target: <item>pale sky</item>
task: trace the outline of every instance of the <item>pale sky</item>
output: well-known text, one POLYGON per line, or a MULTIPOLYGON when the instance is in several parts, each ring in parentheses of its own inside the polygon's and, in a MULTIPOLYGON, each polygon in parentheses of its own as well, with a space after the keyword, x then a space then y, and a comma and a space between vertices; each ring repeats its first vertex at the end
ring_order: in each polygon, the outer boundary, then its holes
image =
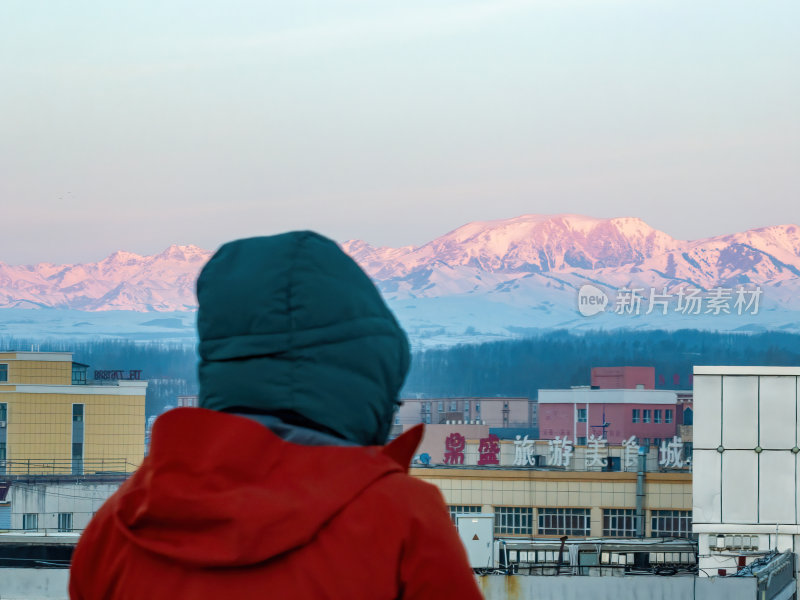
POLYGON ((470 221, 506 218, 528 213, 576 213, 599 217, 636 216, 678 238, 691 239, 773 224, 800 223, 800 4, 795 0, 539 0, 265 1, 139 0, 135 2, 4 0, 0 5, 0 191, 3 219, 0 263, 94 261, 118 249, 150 254, 176 243, 192 243, 211 249, 232 238, 310 227, 341 241, 356 237, 378 245, 420 244, 470 221))

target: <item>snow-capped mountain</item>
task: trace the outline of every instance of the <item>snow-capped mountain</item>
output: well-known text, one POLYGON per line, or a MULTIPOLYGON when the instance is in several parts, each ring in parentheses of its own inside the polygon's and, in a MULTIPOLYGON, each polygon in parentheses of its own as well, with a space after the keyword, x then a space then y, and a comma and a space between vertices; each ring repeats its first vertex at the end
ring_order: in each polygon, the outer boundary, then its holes
POLYGON ((47 307, 76 309, 86 311, 129 310, 146 312, 157 311, 191 310, 196 307, 194 287, 197 274, 210 256, 210 252, 191 245, 173 245, 157 255, 145 256, 123 251, 119 251, 96 263, 65 265, 42 263, 35 265, 10 266, 0 262, 0 307, 28 308, 47 307))
MULTIPOLYGON (((782 288, 795 292, 800 278, 800 229, 795 225, 775 226, 694 241, 677 240, 635 218, 599 219, 573 215, 526 215, 512 219, 470 223, 419 247, 375 248, 361 241, 344 242, 343 247, 371 274, 388 298, 431 297, 461 293, 507 293, 509 288, 567 286, 575 289, 588 282, 600 283, 614 289, 628 286, 672 290, 689 285, 705 290, 716 287, 761 286, 782 288)), ((773 300, 793 303, 797 301, 793 293, 773 293, 773 300)))
MULTIPOLYGON (((777 328, 800 330, 800 228, 795 225, 780 225, 692 241, 678 240, 636 218, 602 219, 567 214, 561 215, 526 215, 511 219, 470 223, 420 246, 376 247, 357 239, 341 245, 369 273, 414 339, 441 335, 474 337, 480 332, 503 336, 534 328, 657 327, 695 327, 727 330, 777 328), (742 315, 681 315, 617 318, 610 311, 587 320, 577 310, 578 290, 587 283, 600 288, 612 298, 623 289, 640 288, 646 297, 653 289, 669 295, 690 287, 709 293, 715 288, 761 288, 761 313, 744 320, 742 315)), ((10 266, 0 262, 0 308, 52 307, 84 311, 189 311, 195 309, 194 281, 211 253, 198 247, 173 245, 158 255, 146 256, 120 251, 97 263, 69 265, 40 264, 29 266, 10 266)))

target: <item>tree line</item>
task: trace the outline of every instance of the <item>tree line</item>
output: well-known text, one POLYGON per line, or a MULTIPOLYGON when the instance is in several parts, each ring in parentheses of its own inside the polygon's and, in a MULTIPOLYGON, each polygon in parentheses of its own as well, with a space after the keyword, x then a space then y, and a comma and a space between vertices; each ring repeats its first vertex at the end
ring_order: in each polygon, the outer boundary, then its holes
POLYGON ((782 332, 770 332, 754 334, 716 332, 693 330, 663 331, 599 331, 576 334, 561 329, 526 338, 423 351, 413 354, 411 369, 402 393, 406 396, 518 396, 536 398, 538 389, 564 388, 575 385, 590 385, 590 368, 605 366, 651 366, 655 368, 657 389, 691 389, 690 375, 695 365, 739 365, 800 366, 800 335, 782 332))
MULTIPOLYGON (((800 334, 772 332, 754 334, 709 332, 696 330, 662 331, 600 331, 576 334, 565 330, 555 330, 520 339, 434 349, 413 353, 409 375, 400 394, 407 397, 514 396, 535 398, 538 390, 590 384, 590 368, 601 366, 651 366, 655 368, 657 389, 691 389, 690 376, 695 365, 743 365, 800 366, 800 334)), ((27 350, 36 344, 41 351, 72 352, 74 361, 90 365, 88 376, 92 379, 94 370, 142 370, 141 378, 150 381, 146 398, 147 416, 159 414, 168 406, 174 406, 178 395, 192 395, 198 393, 196 348, 180 344, 156 342, 138 343, 117 339, 79 340, 38 340, 0 336, 0 350, 27 350)))

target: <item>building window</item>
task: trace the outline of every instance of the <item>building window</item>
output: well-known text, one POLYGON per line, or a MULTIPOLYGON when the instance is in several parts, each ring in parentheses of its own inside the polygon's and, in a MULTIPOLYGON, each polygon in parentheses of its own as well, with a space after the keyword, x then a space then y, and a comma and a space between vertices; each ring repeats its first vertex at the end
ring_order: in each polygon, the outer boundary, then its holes
POLYGON ((603 509, 603 535, 610 537, 636 537, 637 533, 637 529, 636 525, 637 521, 635 509, 603 509))
POLYGON ((642 412, 643 416, 642 417, 642 423, 650 423, 650 410, 645 408, 642 412))
POLYGON ((638 409, 633 409, 632 412, 632 423, 639 423, 640 421, 640 410, 638 409))
POLYGON ((449 410, 450 412, 454 412, 458 410, 457 401, 451 401, 449 405, 449 410))
POLYGON ((673 421, 673 411, 670 409, 666 409, 665 412, 665 423, 672 423, 673 421))
POLYGON ((650 445, 650 438, 641 438, 640 441, 640 445, 642 446, 649 447, 650 445))
POLYGON ((426 424, 431 424, 431 415, 429 414, 424 414, 422 420, 423 423, 426 424))
POLYGON ((539 535, 566 535, 583 536, 585 537, 590 535, 590 513, 589 509, 557 508, 540 508, 538 511, 538 531, 539 535))
POLYGON ((73 513, 58 513, 58 532, 68 532, 72 531, 72 521, 73 513))
POLYGON ((586 423, 587 421, 587 409, 585 408, 581 408, 577 409, 577 421, 581 423, 586 423))
POLYGON ((84 404, 72 404, 72 474, 83 474, 83 453, 84 431, 84 404))
POLYGON ((7 420, 7 403, 0 403, 0 422, 6 422, 7 420))
POLYGON ((7 382, 8 380, 8 364, 0 364, 0 382, 7 382))
POLYGON ((87 381, 87 366, 77 363, 72 363, 72 385, 86 385, 87 381))
POLYGON ((653 510, 651 513, 651 521, 652 537, 691 537, 692 515, 692 511, 682 510, 653 510))
POLYGON ((636 389, 645 389, 645 388, 644 384, 636 384, 635 390, 636 389))
POLYGON ((587 438, 585 436, 581 437, 579 436, 576 441, 576 445, 583 446, 585 446, 587 442, 587 438))
POLYGON ((423 402, 422 405, 422 412, 425 413, 430 413, 431 411, 431 409, 430 402, 423 402))
POLYGON ((28 531, 34 531, 38 530, 38 513, 24 513, 23 516, 22 526, 23 530, 28 531))
POLYGON ((456 515, 460 514, 469 513, 481 513, 481 506, 475 505, 448 505, 448 509, 451 519, 454 524, 457 524, 456 519, 456 515))
POLYGON ((533 530, 532 522, 533 518, 533 509, 529 507, 507 507, 499 506, 495 508, 495 535, 533 535, 533 530))
POLYGON ((659 424, 657 423, 661 423, 661 409, 657 409, 653 411, 653 422, 659 424))
POLYGON ((439 401, 438 400, 437 407, 439 413, 443 413, 444 411, 444 403, 443 401, 439 401))
POLYGON ((480 415, 480 402, 476 402, 475 405, 475 410, 476 414, 480 415))

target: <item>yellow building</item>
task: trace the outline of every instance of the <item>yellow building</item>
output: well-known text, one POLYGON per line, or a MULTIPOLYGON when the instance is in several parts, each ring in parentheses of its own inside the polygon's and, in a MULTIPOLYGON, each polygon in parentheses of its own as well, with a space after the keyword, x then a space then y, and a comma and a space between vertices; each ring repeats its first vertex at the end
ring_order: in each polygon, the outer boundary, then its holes
POLYGON ((0 474, 16 475, 33 474, 69 474, 133 472, 144 457, 145 406, 146 381, 113 379, 100 382, 87 380, 87 365, 73 362, 71 353, 63 352, 0 352, 0 474))
MULTIPOLYGON (((629 472, 565 471, 540 469, 456 466, 452 467, 415 467, 410 470, 411 475, 435 485, 440 489, 452 515, 471 512, 495 513, 495 537, 556 538, 563 535, 574 537, 636 537, 636 494, 637 474, 629 472)), ((645 537, 689 537, 691 533, 692 483, 691 473, 647 472, 645 478, 644 495, 645 537)))
MULTIPOLYGON (((587 445, 574 445, 558 459, 570 458, 562 464, 555 460, 553 440, 522 440, 516 429, 504 434, 500 429, 494 430, 507 438, 490 437, 490 427, 483 425, 457 423, 446 425, 428 425, 409 473, 437 486, 442 493, 452 515, 460 513, 493 513, 495 517, 495 537, 556 538, 566 535, 572 538, 632 538, 638 535, 637 493, 638 447, 632 464, 624 446, 597 445, 595 458, 587 445), (492 458, 482 464, 481 459, 492 458)), ((644 454, 642 521, 644 537, 690 537, 692 522, 692 478, 688 461, 681 460, 681 468, 666 468, 658 459, 666 450, 650 446, 644 454)))

